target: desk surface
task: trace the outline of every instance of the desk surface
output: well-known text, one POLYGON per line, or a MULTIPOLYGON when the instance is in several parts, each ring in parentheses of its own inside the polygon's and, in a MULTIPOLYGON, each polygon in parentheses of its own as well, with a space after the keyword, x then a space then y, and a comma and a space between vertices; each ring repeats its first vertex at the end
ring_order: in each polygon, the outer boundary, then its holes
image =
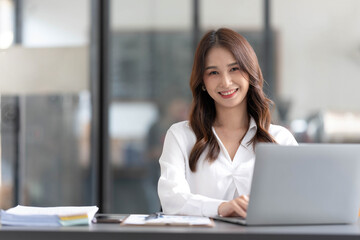
POLYGON ((265 239, 269 240, 276 239, 290 239, 294 240, 307 239, 324 239, 328 240, 337 239, 360 239, 360 221, 352 225, 328 225, 306 226, 255 226, 249 227, 223 222, 215 221, 215 227, 211 228, 203 227, 158 227, 148 226, 144 227, 126 226, 121 226, 118 224, 93 224, 89 226, 68 227, 56 228, 32 227, 22 227, 0 226, 0 239, 33 239, 35 240, 50 239, 54 240, 59 239, 78 239, 95 240, 118 239, 149 240, 153 239, 160 240, 200 240, 204 239, 208 240, 249 239, 265 239))

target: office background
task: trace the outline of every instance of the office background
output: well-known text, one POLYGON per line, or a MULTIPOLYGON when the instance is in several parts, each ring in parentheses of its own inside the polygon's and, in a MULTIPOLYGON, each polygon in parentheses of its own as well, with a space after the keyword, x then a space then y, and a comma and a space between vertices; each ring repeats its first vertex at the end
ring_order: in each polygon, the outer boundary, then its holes
POLYGON ((205 31, 222 27, 229 27, 243 34, 253 46, 257 54, 267 82, 265 90, 275 103, 273 110, 274 123, 286 126, 293 132, 299 142, 360 142, 360 2, 356 0, 124 0, 74 0, 70 1, 50 0, 0 0, 0 102, 1 106, 0 155, 0 207, 6 209, 17 204, 41 206, 100 204, 102 212, 141 213, 157 211, 160 207, 156 190, 159 167, 157 162, 166 130, 172 123, 186 119, 191 98, 188 84, 196 43, 205 31))

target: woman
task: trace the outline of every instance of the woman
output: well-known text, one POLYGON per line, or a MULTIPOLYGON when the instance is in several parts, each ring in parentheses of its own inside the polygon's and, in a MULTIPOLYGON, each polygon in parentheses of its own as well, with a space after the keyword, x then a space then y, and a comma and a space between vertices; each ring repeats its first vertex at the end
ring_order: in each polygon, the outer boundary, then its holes
POLYGON ((192 106, 189 121, 180 122, 171 126, 166 135, 162 154, 160 158, 161 174, 158 184, 158 192, 163 210, 166 214, 179 214, 207 216, 211 217, 216 215, 245 217, 249 199, 250 188, 255 158, 255 147, 257 142, 268 142, 294 146, 297 142, 289 131, 282 127, 270 124, 271 118, 269 109, 271 101, 264 94, 262 89, 264 80, 254 51, 248 42, 239 34, 229 29, 222 28, 216 31, 210 31, 201 40, 196 50, 190 82, 193 98, 192 106))

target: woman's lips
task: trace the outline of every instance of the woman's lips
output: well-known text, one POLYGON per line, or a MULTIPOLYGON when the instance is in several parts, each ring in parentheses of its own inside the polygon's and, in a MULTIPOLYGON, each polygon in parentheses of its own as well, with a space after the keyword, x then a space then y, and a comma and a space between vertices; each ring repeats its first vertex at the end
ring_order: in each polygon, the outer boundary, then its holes
POLYGON ((230 98, 235 95, 238 90, 238 88, 235 89, 224 91, 219 92, 220 95, 224 98, 230 98))

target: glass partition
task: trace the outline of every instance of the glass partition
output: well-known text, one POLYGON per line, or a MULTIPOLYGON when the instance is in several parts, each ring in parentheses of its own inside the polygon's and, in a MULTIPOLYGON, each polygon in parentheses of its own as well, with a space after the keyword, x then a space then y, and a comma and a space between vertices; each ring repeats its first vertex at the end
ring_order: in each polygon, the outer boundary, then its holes
POLYGON ((90 0, 79 0, 68 2, 51 0, 47 1, 29 0, 16 2, 21 10, 22 41, 0 51, 0 73, 1 128, 0 135, 1 183, 1 208, 6 209, 17 204, 40 206, 75 205, 90 205, 92 200, 91 196, 93 189, 90 185, 91 172, 90 167, 90 118, 91 107, 89 85, 89 41, 90 0))
POLYGON ((110 81, 111 97, 109 130, 110 134, 111 161, 111 212, 138 213, 159 211, 160 205, 157 194, 157 183, 160 171, 158 162, 162 149, 163 140, 167 130, 172 123, 187 119, 188 108, 190 99, 189 78, 191 70, 193 53, 192 42, 192 1, 174 0, 169 1, 147 0, 126 1, 120 0, 112 0, 111 5, 111 22, 110 81))

